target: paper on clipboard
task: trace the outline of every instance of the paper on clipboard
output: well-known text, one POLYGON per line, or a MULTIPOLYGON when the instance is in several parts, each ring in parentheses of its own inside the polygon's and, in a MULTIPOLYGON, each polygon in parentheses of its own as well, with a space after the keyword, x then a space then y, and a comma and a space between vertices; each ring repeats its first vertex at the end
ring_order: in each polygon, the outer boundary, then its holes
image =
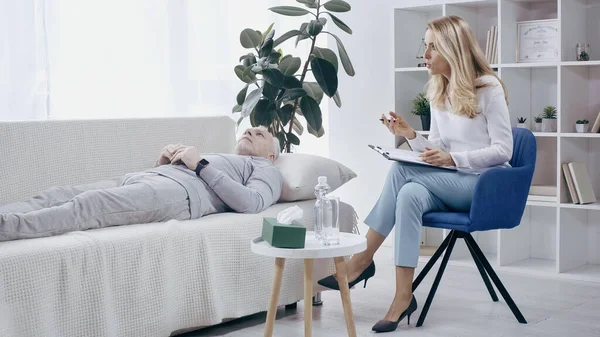
POLYGON ((367 145, 371 148, 379 153, 387 159, 396 161, 414 163, 422 165, 435 167, 443 169, 458 171, 457 167, 442 166, 438 166, 427 163, 422 160, 419 156, 419 152, 412 151, 394 148, 389 148, 376 146, 372 145, 367 145))

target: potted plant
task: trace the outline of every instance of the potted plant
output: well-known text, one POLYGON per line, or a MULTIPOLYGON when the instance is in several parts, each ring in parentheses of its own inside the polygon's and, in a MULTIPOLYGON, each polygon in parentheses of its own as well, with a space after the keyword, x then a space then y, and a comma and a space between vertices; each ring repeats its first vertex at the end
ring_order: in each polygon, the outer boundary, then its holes
POLYGON ((583 133, 588 132, 589 122, 588 120, 577 120, 576 123, 576 131, 579 133, 583 133))
POLYGON ((351 4, 342 0, 302 0, 297 2, 304 5, 303 7, 285 5, 272 7, 269 10, 280 15, 297 18, 302 16, 303 22, 298 29, 291 30, 277 37, 272 25, 264 32, 251 28, 244 29, 240 35, 240 43, 247 50, 247 54, 240 56, 239 63, 234 69, 236 75, 243 83, 243 88, 235 97, 236 103, 231 112, 239 113, 238 126, 245 118, 249 118, 252 126, 262 125, 267 127, 270 133, 279 140, 283 152, 292 152, 291 145, 299 145, 304 128, 299 120, 305 119, 307 132, 317 137, 322 137, 325 133, 322 122, 321 102, 326 98, 331 98, 339 108, 342 104, 338 88, 338 75, 344 72, 351 77, 355 75, 355 70, 341 39, 327 29, 333 24, 346 34, 352 34, 352 29, 337 16, 351 10, 351 4), (282 51, 280 45, 291 38, 295 40, 295 47, 304 40, 310 47, 305 60, 282 51), (331 49, 317 46, 317 38, 329 35, 335 39, 337 53, 331 49))
POLYGON ((555 107, 553 106, 546 106, 543 111, 542 116, 542 132, 556 132, 557 128, 557 121, 556 116, 557 112, 555 107))
POLYGON ((526 123, 527 118, 523 117, 518 117, 517 120, 517 127, 519 128, 523 128, 527 129, 526 123))
POLYGON ((413 108, 411 112, 415 115, 420 116, 421 122, 422 124, 422 128, 425 132, 430 130, 430 123, 431 119, 430 112, 430 103, 425 94, 425 93, 421 92, 412 100, 413 108))
POLYGON ((534 131, 539 132, 542 130, 542 119, 543 119, 541 115, 534 117, 535 124, 534 125, 534 131))

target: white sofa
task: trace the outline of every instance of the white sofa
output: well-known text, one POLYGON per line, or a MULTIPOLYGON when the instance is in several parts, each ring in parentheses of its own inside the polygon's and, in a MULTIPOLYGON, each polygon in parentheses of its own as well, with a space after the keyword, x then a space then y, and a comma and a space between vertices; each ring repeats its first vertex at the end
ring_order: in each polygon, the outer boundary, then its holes
MULTIPOLYGON (((263 216, 274 216, 283 209, 296 205, 303 207, 305 216, 301 221, 311 230, 314 200, 278 203, 260 214, 249 215, 230 213, 212 215, 196 220, 134 225, 76 232, 46 238, 0 242, 0 337, 137 336, 168 336, 267 310, 274 267, 272 259, 253 254, 250 249, 250 239, 260 235, 263 216)), ((143 170, 154 165, 160 150, 165 144, 181 142, 196 146, 203 152, 232 153, 235 142, 235 122, 227 117, 106 120, 8 122, 0 123, 0 205, 26 199, 51 186, 86 183, 143 170)), ((303 299, 303 261, 291 260, 286 265, 279 305, 290 304, 303 299)), ((356 216, 352 206, 341 204, 341 231, 356 231, 356 216)), ((325 259, 314 263, 315 292, 321 290, 315 280, 334 272, 333 264, 325 259)))

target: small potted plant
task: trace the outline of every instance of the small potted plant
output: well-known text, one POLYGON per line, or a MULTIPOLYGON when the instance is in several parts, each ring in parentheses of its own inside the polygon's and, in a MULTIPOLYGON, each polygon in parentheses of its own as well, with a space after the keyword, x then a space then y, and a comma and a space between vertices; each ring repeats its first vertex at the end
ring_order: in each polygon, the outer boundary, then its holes
POLYGON ((425 93, 421 92, 414 98, 412 102, 413 106, 413 110, 411 112, 415 115, 420 116, 422 124, 423 131, 430 131, 430 123, 431 119, 430 112, 430 103, 425 94, 425 93))
POLYGON ((542 118, 542 132, 556 132, 557 128, 557 122, 556 113, 557 115, 556 107, 552 106, 546 106, 543 111, 542 118))
POLYGON ((590 121, 583 119, 585 120, 577 120, 576 123, 576 131, 579 133, 583 133, 588 132, 589 122, 590 121))
POLYGON ((517 127, 519 128, 523 128, 527 129, 526 123, 527 118, 523 117, 518 117, 517 120, 517 127))
POLYGON ((540 115, 535 117, 534 118, 535 123, 534 127, 534 131, 536 132, 540 132, 542 129, 542 116, 540 115))

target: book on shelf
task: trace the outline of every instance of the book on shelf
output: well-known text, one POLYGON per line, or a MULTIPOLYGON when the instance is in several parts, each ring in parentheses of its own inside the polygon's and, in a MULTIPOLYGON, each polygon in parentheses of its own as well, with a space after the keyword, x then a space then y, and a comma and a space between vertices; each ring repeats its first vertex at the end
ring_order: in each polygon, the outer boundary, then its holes
POLYGON ((497 64, 497 49, 498 35, 497 26, 493 25, 487 32, 486 39, 486 45, 485 52, 486 60, 491 64, 497 64))
POLYGON ((596 198, 586 164, 582 162, 571 162, 562 164, 563 173, 571 199, 571 202, 575 204, 586 204, 596 202, 596 198))
POLYGON ((599 133, 600 131, 600 112, 599 112, 593 125, 591 129, 591 133, 599 133))
POLYGON ((558 199, 554 196, 548 196, 536 195, 532 195, 530 194, 527 199, 527 201, 547 202, 556 202, 557 200, 558 199))
POLYGON ((556 186, 552 185, 531 185, 529 190, 528 201, 554 202, 558 201, 557 200, 557 190, 556 186))

